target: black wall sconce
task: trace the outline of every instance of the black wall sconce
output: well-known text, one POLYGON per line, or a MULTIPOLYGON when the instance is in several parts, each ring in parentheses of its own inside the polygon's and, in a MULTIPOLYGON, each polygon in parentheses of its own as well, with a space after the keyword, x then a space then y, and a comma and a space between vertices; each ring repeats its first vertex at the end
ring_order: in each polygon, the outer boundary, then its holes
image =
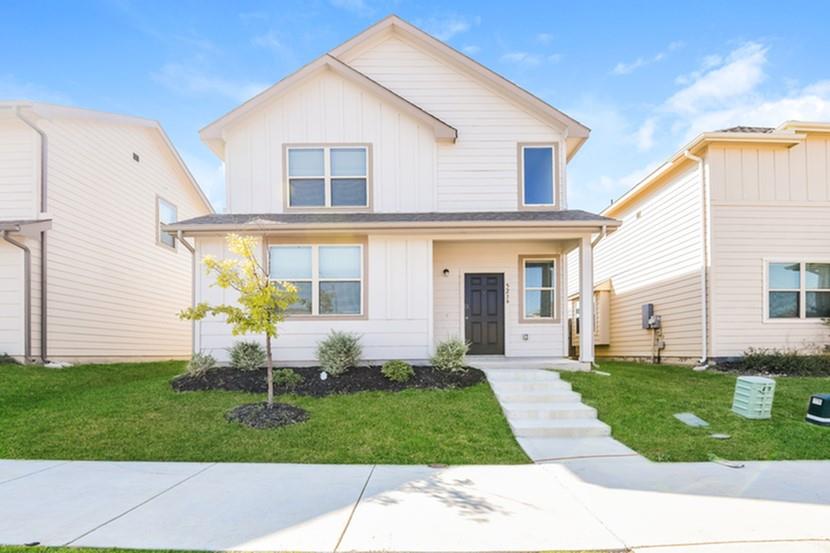
POLYGON ((448 268, 444 268, 442 272, 442 273, 444 277, 448 277, 450 273, 450 271, 448 268))

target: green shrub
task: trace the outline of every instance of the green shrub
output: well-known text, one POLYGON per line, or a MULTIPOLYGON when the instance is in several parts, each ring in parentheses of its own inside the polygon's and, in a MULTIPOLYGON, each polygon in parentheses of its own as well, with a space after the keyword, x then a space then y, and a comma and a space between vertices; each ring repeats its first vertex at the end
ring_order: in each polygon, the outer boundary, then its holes
POLYGON ((6 353, 0 353, 0 365, 4 364, 17 365, 20 363, 17 360, 6 353))
POLYGON ((216 365, 216 360, 211 354, 198 352, 193 354, 192 357, 186 366, 187 373, 195 376, 203 374, 216 365))
POLYGON ((317 358, 322 369, 332 376, 339 376, 358 364, 362 355, 362 349, 360 345, 360 336, 349 333, 337 331, 331 331, 328 337, 318 344, 317 352, 317 358))
POLYGON ((388 379, 394 382, 399 382, 401 383, 409 381, 414 375, 414 370, 412 366, 404 361, 400 360, 391 360, 384 363, 381 369, 382 374, 388 379))
POLYGON ((758 373, 766 373, 789 376, 830 376, 830 354, 825 353, 805 352, 794 349, 780 349, 750 348, 744 352, 744 357, 730 365, 741 372, 758 373))
POLYGON ((456 372, 462 372, 466 371, 465 357, 469 349, 469 345, 464 341, 457 338, 451 338, 438 344, 436 351, 431 360, 432 366, 438 370, 456 372))
POLYGON ((243 341, 236 342, 230 350, 230 358, 231 366, 237 369, 244 370, 255 370, 265 365, 266 358, 266 354, 262 346, 257 342, 250 341, 248 342, 243 341))
POLYGON ((282 387, 291 392, 295 390, 297 386, 301 384, 305 378, 291 368, 285 368, 283 369, 279 369, 274 371, 273 381, 276 386, 282 387))

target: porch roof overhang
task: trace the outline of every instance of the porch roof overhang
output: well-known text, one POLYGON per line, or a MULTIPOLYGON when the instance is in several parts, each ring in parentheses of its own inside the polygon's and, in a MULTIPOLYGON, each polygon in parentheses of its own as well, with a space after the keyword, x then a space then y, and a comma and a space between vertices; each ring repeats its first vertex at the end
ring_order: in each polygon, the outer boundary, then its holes
POLYGON ((52 223, 51 219, 38 219, 34 220, 10 220, 0 221, 0 232, 6 232, 24 235, 30 237, 38 235, 41 231, 50 230, 52 223))
POLYGON ((497 230, 506 229, 528 231, 537 229, 545 231, 572 230, 583 232, 601 231, 612 232, 622 223, 618 220, 579 210, 560 210, 562 211, 448 212, 399 213, 284 213, 262 214, 216 214, 203 216, 163 226, 163 230, 190 236, 231 232, 258 233, 307 232, 311 231, 352 232, 380 230, 405 230, 438 231, 467 230, 478 228, 497 230))

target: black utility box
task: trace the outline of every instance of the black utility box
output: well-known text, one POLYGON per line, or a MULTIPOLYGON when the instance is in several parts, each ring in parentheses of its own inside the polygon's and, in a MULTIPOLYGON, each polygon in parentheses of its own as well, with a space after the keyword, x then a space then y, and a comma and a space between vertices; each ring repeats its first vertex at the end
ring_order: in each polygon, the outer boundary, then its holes
POLYGON ((810 400, 806 417, 807 422, 814 424, 825 426, 830 426, 830 393, 826 394, 816 394, 812 396, 810 400))

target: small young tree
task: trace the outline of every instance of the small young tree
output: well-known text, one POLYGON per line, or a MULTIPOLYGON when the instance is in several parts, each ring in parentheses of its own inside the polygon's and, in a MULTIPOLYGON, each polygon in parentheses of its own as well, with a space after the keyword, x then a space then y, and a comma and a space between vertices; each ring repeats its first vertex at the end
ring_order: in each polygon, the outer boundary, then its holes
POLYGON ((238 293, 238 305, 200 303, 179 313, 180 318, 188 320, 200 320, 209 315, 225 315, 227 323, 232 326, 232 334, 263 333, 266 338, 268 408, 273 405, 274 386, 273 379, 272 338, 277 338, 277 324, 284 320, 286 309, 298 299, 296 288, 291 283, 270 281, 268 272, 257 259, 255 253, 258 242, 254 237, 231 234, 226 238, 229 250, 239 258, 219 260, 207 255, 203 260, 208 274, 215 273, 217 286, 224 289, 235 289, 238 293))

